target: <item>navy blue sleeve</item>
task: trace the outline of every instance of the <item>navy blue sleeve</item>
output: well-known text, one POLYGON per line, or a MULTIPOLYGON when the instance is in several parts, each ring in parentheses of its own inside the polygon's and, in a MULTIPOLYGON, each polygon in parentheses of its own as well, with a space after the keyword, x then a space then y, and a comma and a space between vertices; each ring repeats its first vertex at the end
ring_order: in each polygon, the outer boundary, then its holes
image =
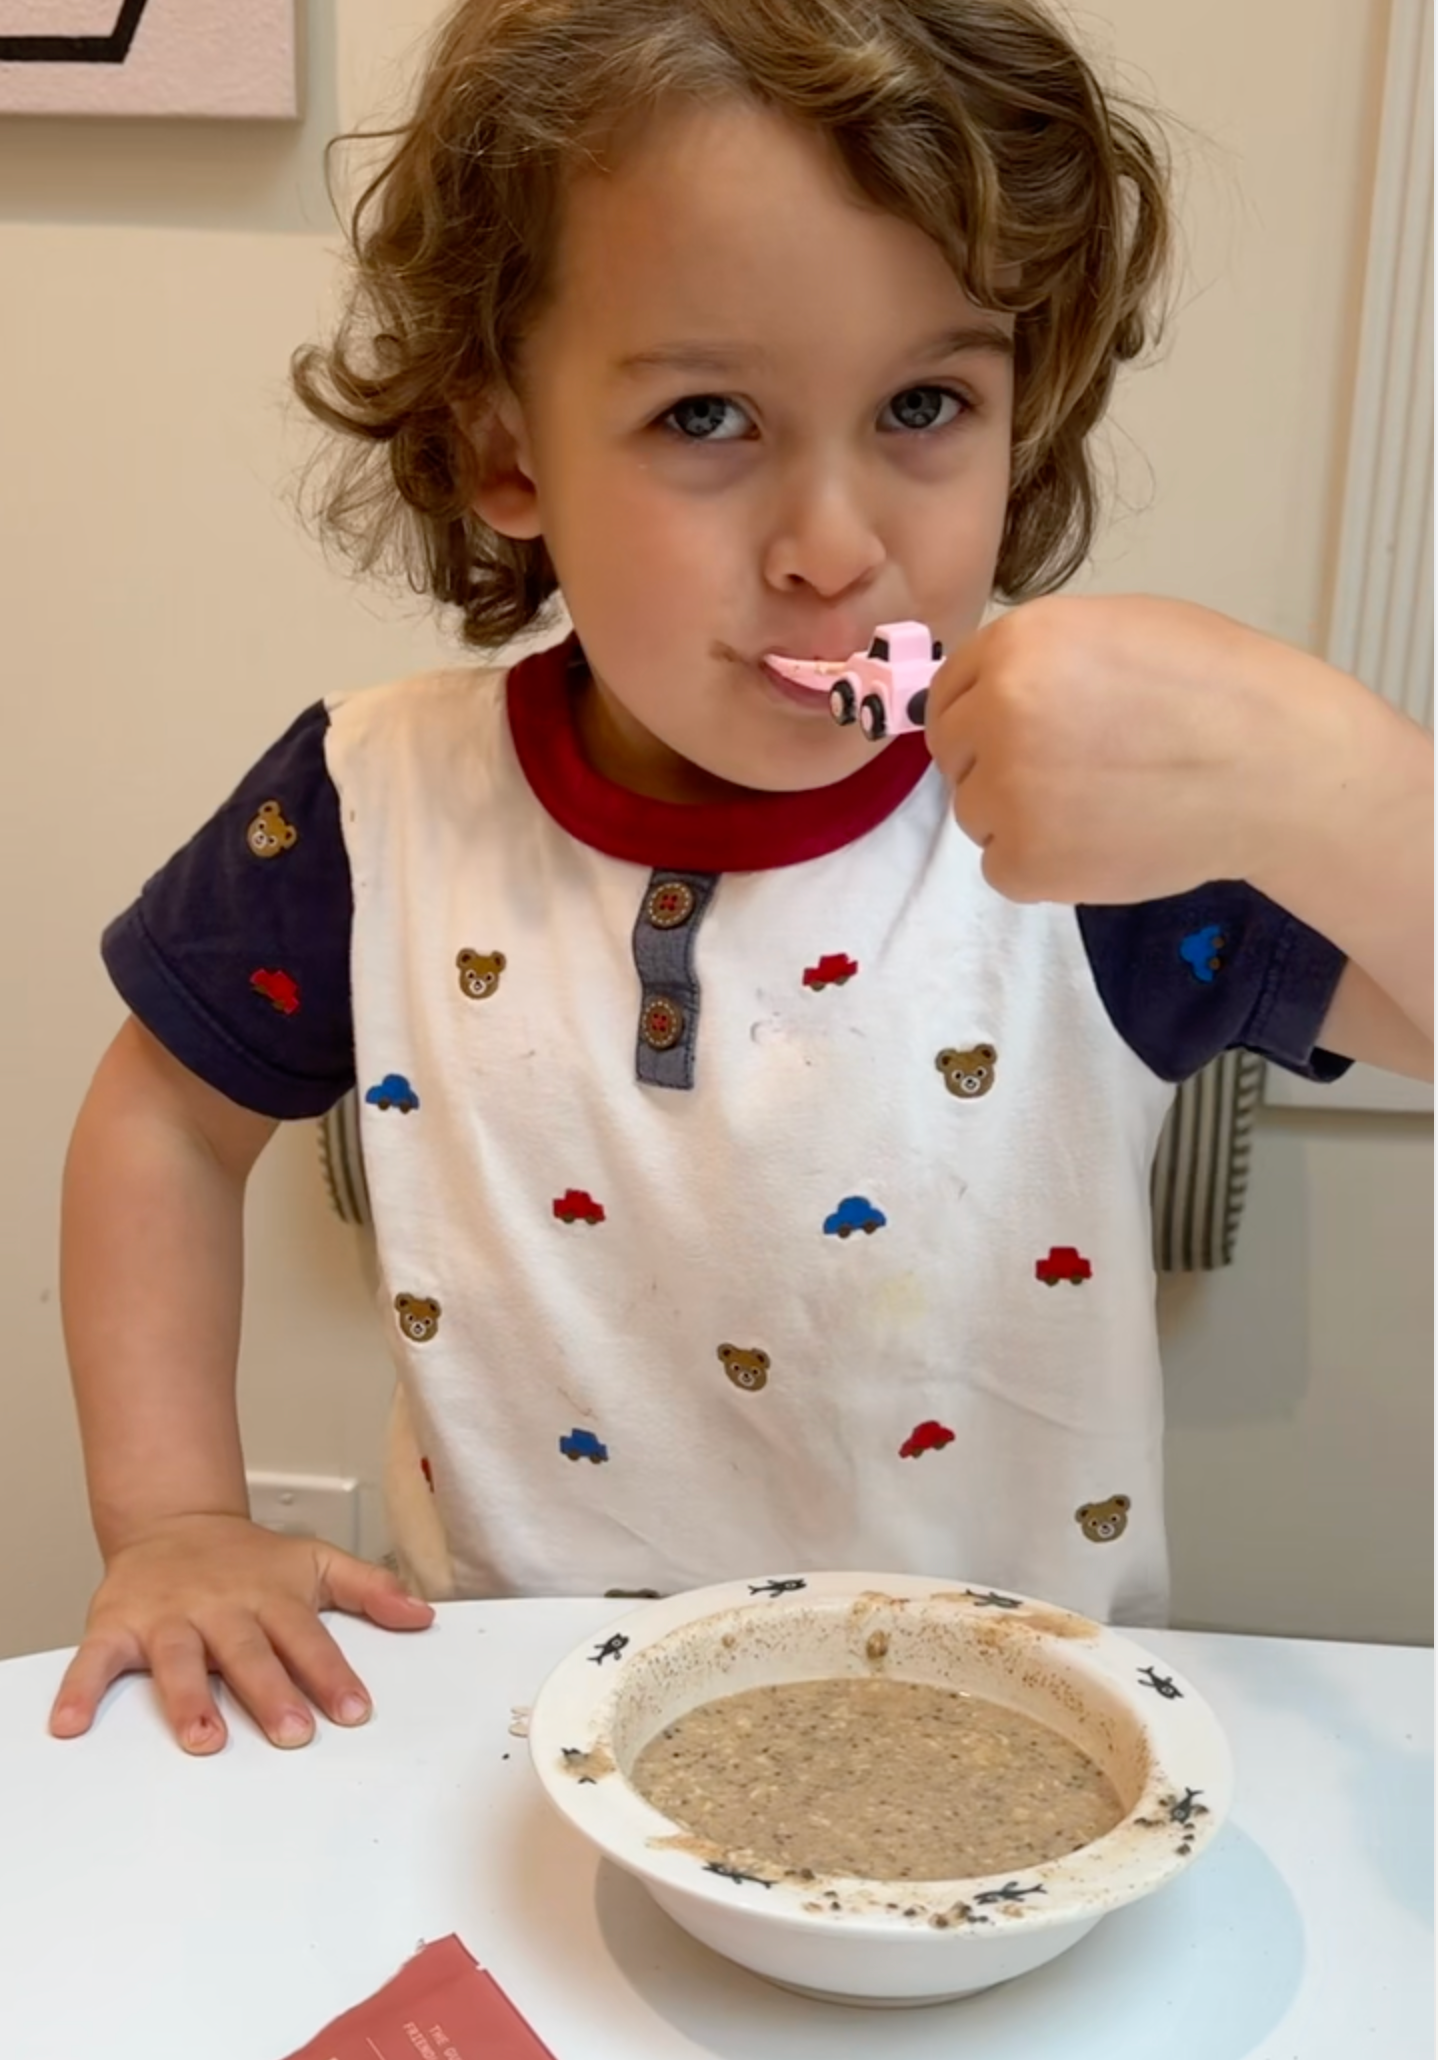
POLYGON ((1247 1048, 1304 1077, 1327 1083, 1343 1075, 1352 1061, 1318 1050, 1315 1044, 1347 959, 1335 946, 1243 882, 1217 882, 1179 896, 1132 906, 1085 906, 1076 911, 1091 968, 1108 1015, 1124 1041, 1161 1079, 1181 1082, 1228 1048, 1247 1048))
POLYGON ((100 946, 108 972, 131 1011, 181 1063, 229 1098, 255 1111, 285 1120, 316 1116, 335 1103, 354 1081, 350 962, 352 888, 337 799, 323 752, 328 713, 317 703, 263 756, 209 822, 145 885, 137 901, 107 927, 100 946))

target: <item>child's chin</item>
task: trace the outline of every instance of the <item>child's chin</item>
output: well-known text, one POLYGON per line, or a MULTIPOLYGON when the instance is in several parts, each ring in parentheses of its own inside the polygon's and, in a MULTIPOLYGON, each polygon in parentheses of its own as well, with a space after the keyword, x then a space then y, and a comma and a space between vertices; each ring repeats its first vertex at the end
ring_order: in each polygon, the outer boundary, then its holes
POLYGON ((748 754, 747 775, 733 775, 756 791, 801 794, 834 785, 852 776, 875 756, 874 746, 865 745, 861 751, 836 729, 832 737, 781 740, 774 749, 748 754))
POLYGON ((748 734, 736 735, 737 724, 726 734, 671 740, 671 748, 708 776, 733 788, 757 793, 801 795, 835 785, 854 775, 883 749, 860 740, 856 731, 843 731, 835 724, 779 723, 745 727, 748 734))
POLYGON ((860 768, 851 762, 822 765, 811 764, 802 768, 781 768, 772 763, 753 769, 752 776, 739 782, 756 792, 800 794, 813 792, 839 783, 852 776, 860 768))

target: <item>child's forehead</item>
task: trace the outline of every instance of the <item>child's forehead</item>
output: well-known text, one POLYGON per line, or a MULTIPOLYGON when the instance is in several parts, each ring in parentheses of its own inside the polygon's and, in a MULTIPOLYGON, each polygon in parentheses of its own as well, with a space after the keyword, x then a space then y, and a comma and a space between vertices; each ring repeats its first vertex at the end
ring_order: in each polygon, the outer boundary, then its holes
POLYGON ((591 247, 607 234, 634 233, 673 259, 701 257, 730 240, 751 236, 760 222, 786 226, 800 236, 831 237, 845 217, 879 212, 856 191, 832 142, 819 131, 776 109, 733 96, 716 103, 671 102, 626 125, 598 169, 577 168, 569 183, 564 215, 571 250, 583 241, 591 247))
POLYGON ((939 340, 962 333, 970 345, 1006 348, 1011 320, 978 309, 967 299, 943 250, 914 223, 880 209, 855 190, 828 139, 778 113, 742 102, 667 109, 631 134, 604 170, 577 175, 568 187, 555 257, 554 302, 589 355, 603 349, 627 377, 662 368, 681 348, 693 370, 734 371, 740 358, 781 360, 788 348, 811 349, 816 332, 865 352, 938 353, 939 340))

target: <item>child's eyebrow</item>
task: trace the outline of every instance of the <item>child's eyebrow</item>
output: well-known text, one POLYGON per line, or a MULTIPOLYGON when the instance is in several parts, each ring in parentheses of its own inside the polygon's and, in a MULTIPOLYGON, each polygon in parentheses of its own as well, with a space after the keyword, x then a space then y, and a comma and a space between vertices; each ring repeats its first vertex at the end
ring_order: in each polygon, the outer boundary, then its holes
MULTIPOLYGON (((687 340, 661 345, 620 358, 612 367, 616 377, 635 378, 657 370, 725 374, 770 362, 772 355, 761 346, 687 340)), ((947 329, 903 356, 904 364, 931 363, 973 351, 1013 356, 1014 338, 1003 330, 983 322, 947 329)))

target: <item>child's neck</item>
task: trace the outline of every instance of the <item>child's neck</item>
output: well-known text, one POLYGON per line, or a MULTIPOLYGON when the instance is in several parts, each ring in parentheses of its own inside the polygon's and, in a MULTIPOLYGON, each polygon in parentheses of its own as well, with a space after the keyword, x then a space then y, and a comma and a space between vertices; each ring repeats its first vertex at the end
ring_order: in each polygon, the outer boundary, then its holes
POLYGON ((729 803, 749 797, 751 790, 724 780, 679 755, 639 724, 584 667, 576 667, 573 703, 575 731, 582 754, 592 770, 614 784, 641 797, 689 806, 729 803))

